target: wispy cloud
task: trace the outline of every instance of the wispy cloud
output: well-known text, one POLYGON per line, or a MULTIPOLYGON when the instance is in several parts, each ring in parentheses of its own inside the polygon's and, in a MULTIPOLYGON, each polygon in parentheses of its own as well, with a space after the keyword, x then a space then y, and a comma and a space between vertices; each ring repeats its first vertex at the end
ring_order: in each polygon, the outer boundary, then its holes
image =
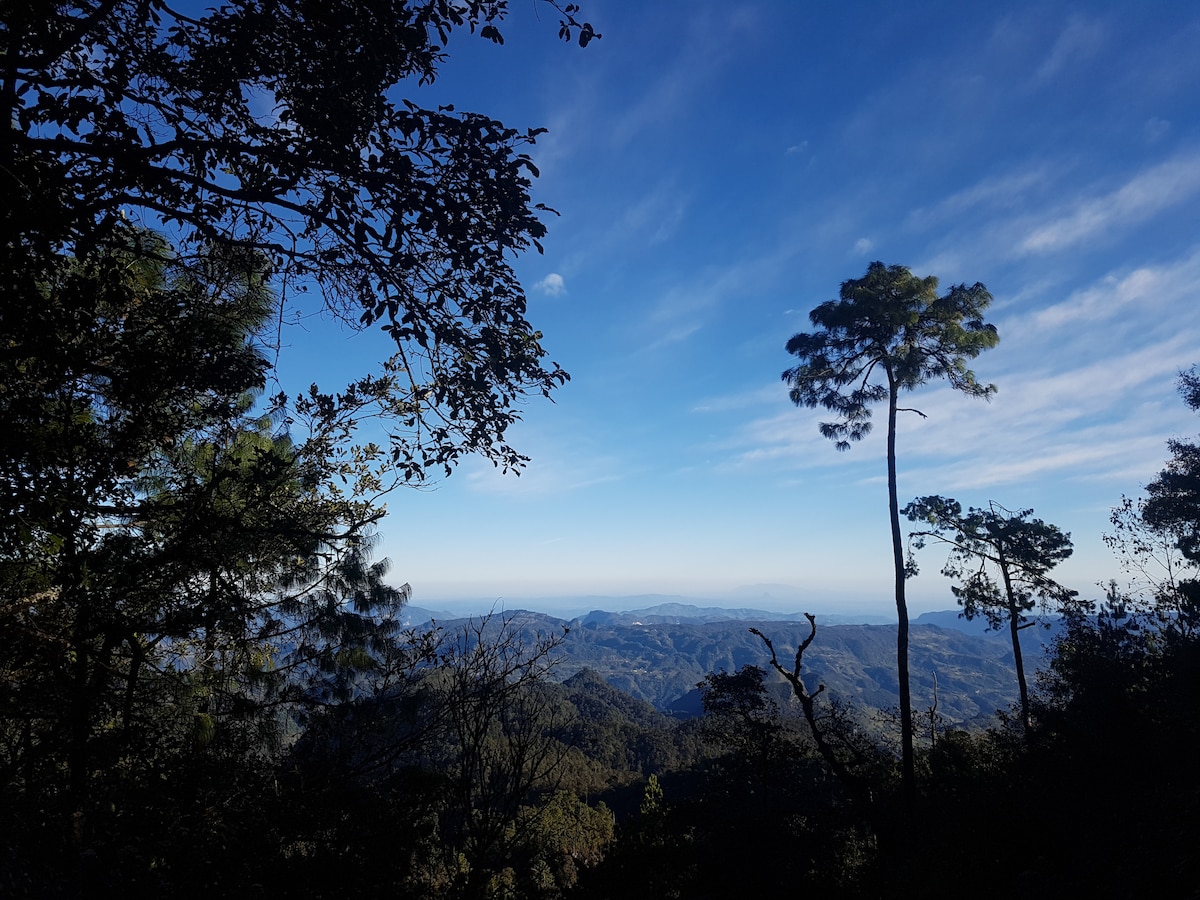
POLYGON ((672 236, 682 222, 687 206, 687 199, 672 183, 664 182, 628 208, 620 219, 616 231, 626 239, 637 238, 649 245, 658 244, 672 236))
POLYGON ((681 28, 683 32, 676 43, 681 51, 656 81, 641 86, 637 100, 608 126, 608 139, 615 148, 623 148, 647 129, 658 127, 678 116, 688 104, 705 96, 707 84, 719 76, 722 68, 736 59, 737 36, 739 32, 752 33, 758 23, 753 11, 732 5, 718 15, 702 8, 696 15, 685 17, 681 28))
MULTIPOLYGON (((587 122, 592 103, 582 104, 578 103, 547 114, 544 120, 547 131, 537 137, 529 152, 539 171, 539 186, 543 190, 554 185, 555 181, 570 171, 570 161, 586 140, 587 128, 582 123, 587 122)), ((583 96, 591 96, 594 91, 581 89, 583 96)))
POLYGON ((1043 253, 1063 250, 1117 228, 1125 228, 1145 221, 1164 210, 1188 200, 1200 190, 1200 154, 1193 153, 1169 160, 1139 174, 1114 191, 1098 196, 1082 199, 1052 216, 1051 220, 1033 228, 1017 247, 1018 254, 1043 253))
POLYGON ((1068 23, 1056 40, 1048 56, 1038 69, 1036 75, 1037 81, 1042 82, 1050 81, 1064 70, 1078 62, 1092 58, 1099 54, 1107 41, 1108 29, 1100 22, 1075 15, 1068 23))
POLYGON ((906 469, 905 477, 917 493, 931 490, 988 492, 996 488, 1017 487, 1042 478, 1096 482, 1112 485, 1111 500, 1115 502, 1120 491, 1132 492, 1158 468, 1164 453, 1163 440, 1154 437, 1133 435, 1125 424, 1085 429, 1047 449, 1035 449, 1028 443, 1000 457, 997 453, 978 459, 966 459, 934 466, 920 465, 906 469))
POLYGON ((570 494, 598 485, 619 481, 623 476, 618 473, 618 461, 612 456, 590 454, 577 448, 542 446, 531 453, 531 458, 519 476, 514 473, 502 474, 499 469, 482 460, 473 458, 463 465, 455 477, 462 477, 469 489, 482 494, 502 496, 525 500, 536 500, 550 496, 570 494))
MULTIPOLYGON (((1118 367, 1129 363, 1133 373, 1124 384, 1098 380, 1099 365, 1092 372, 1003 382, 1003 394, 990 404, 971 401, 945 388, 907 398, 929 418, 903 416, 898 426, 903 459, 903 479, 908 489, 919 492, 981 490, 1046 478, 1098 480, 1129 488, 1138 480, 1150 477, 1162 464, 1165 438, 1175 431, 1181 417, 1173 398, 1165 394, 1159 404, 1144 401, 1146 385, 1161 389, 1176 369, 1168 364, 1138 367, 1138 360, 1114 360, 1118 367), (1118 421, 1111 418, 1112 407, 1128 402, 1133 406, 1118 421)), ((879 480, 886 424, 878 411, 875 432, 848 453, 835 453, 829 442, 820 436, 816 424, 830 416, 822 411, 791 410, 750 422, 730 443, 734 453, 721 468, 790 471, 858 466, 862 480, 879 480)))
POLYGON ((1044 162, 1001 174, 990 175, 973 184, 948 196, 932 206, 915 210, 908 218, 907 226, 921 231, 946 222, 959 222, 970 212, 994 210, 1010 210, 1022 206, 1030 192, 1045 186, 1050 178, 1050 170, 1044 162))
POLYGON ((787 262, 795 257, 797 250, 794 245, 781 243, 770 251, 744 261, 723 266, 711 264, 694 273, 684 282, 668 289, 652 306, 649 312, 635 327, 640 333, 653 335, 646 350, 657 349, 665 345, 683 341, 704 327, 723 304, 738 297, 752 296, 766 289, 787 262))
POLYGON ((633 201, 622 204, 618 203, 592 219, 595 227, 576 238, 574 248, 564 254, 558 264, 561 275, 571 277, 589 269, 598 263, 609 264, 613 258, 627 255, 632 249, 636 252, 668 241, 684 223, 690 199, 687 192, 679 188, 676 177, 669 174, 656 183, 642 189, 633 201))
MULTIPOLYGON (((732 452, 721 465, 733 469, 759 468, 765 466, 787 470, 816 468, 860 462, 864 455, 871 455, 870 448, 864 454, 836 453, 831 442, 821 436, 817 424, 832 417, 824 411, 798 410, 789 406, 774 415, 753 419, 723 444, 723 448, 732 452)), ((872 435, 862 442, 865 449, 874 446, 877 435, 872 435)))
POLYGON ((742 410, 768 405, 778 406, 787 400, 787 387, 780 381, 759 388, 706 398, 699 401, 691 408, 694 413, 717 413, 742 410))
POLYGON ((1039 477, 1127 482, 1130 471, 1153 472, 1161 460, 1164 440, 1180 422, 1182 405, 1175 404, 1168 388, 1176 371, 1179 348, 1150 347, 1127 355, 1116 354, 1081 370, 1057 373, 1044 369, 997 376, 1002 389, 990 405, 970 408, 944 388, 922 399, 922 409, 930 415, 929 422, 904 421, 901 435, 909 464, 907 479, 926 484, 942 483, 949 489, 973 489, 1016 484, 1039 477))
MULTIPOLYGON (((1138 237, 1139 231, 1156 227, 1171 209, 1193 202, 1200 193, 1200 150, 1195 149, 1158 162, 1111 185, 1105 190, 1063 188, 1062 183, 1073 173, 1066 164, 1040 163, 987 178, 911 215, 905 225, 924 245, 926 257, 910 261, 915 272, 936 274, 945 282, 982 279, 996 289, 992 272, 1020 264, 1021 291, 1029 296, 1041 293, 1070 278, 1061 253, 1093 252, 1098 245, 1138 237), (1042 286, 1031 292, 1034 283, 1042 286)), ((1128 259, 1131 270, 1137 261, 1128 259)), ((1133 289, 1137 279, 1125 287, 1133 289)))
POLYGON ((1196 248, 1190 256, 1170 264, 1159 266, 1143 266, 1122 274, 1109 274, 1096 284, 1073 294, 1065 300, 1035 313, 1030 322, 1033 329, 1059 328, 1074 322, 1096 322, 1116 317, 1135 305, 1141 313, 1156 311, 1166 312, 1181 308, 1184 302, 1191 302, 1200 281, 1200 248, 1196 248))

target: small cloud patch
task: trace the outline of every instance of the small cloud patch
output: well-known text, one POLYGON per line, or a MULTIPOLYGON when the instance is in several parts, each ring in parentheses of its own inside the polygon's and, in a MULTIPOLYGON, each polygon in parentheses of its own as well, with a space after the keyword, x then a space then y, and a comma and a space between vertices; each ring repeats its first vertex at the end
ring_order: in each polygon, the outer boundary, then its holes
POLYGON ((874 246, 872 241, 864 237, 865 238, 859 238, 854 244, 854 253, 859 256, 864 256, 870 253, 874 246))
POLYGON ((563 277, 557 273, 551 273, 533 285, 535 289, 550 296, 560 296, 566 293, 565 283, 563 277))

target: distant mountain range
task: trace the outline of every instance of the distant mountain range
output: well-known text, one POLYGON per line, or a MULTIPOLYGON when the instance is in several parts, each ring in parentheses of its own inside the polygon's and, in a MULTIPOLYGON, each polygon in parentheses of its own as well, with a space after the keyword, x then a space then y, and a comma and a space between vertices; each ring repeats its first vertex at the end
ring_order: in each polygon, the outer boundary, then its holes
MULTIPOLYGON (((746 664, 769 668, 769 654, 761 640, 748 631, 755 626, 773 640, 781 662, 790 666, 797 644, 809 633, 802 614, 781 614, 770 611, 700 607, 672 602, 625 612, 595 611, 570 620, 523 610, 502 613, 510 626, 529 636, 562 634, 561 660, 554 672, 560 681, 589 669, 614 687, 674 715, 695 715, 700 711, 697 684, 714 671, 735 671, 746 664)), ((998 709, 1008 709, 1018 694, 1008 633, 986 633, 984 623, 963 621, 955 610, 924 614, 915 619, 910 636, 910 667, 914 710, 924 711, 936 704, 938 714, 951 723, 979 723, 990 719, 998 709)), ((898 704, 896 670, 896 625, 833 623, 833 617, 817 616, 818 634, 804 661, 804 681, 811 691, 824 683, 828 696, 863 707, 890 709, 898 704)), ((1034 671, 1043 659, 1053 632, 1030 628, 1021 635, 1027 670, 1034 671)), ((410 608, 408 621, 416 626, 431 621, 450 630, 465 620, 410 608)))
POLYGON ((800 611, 816 611, 827 624, 885 624, 896 620, 894 614, 880 614, 878 605, 867 607, 860 601, 841 601, 827 598, 814 602, 799 589, 788 585, 761 584, 742 587, 719 597, 698 597, 672 594, 606 595, 580 595, 536 598, 509 597, 487 599, 483 598, 441 601, 441 609, 421 604, 412 608, 416 612, 427 614, 440 621, 485 613, 490 610, 535 610, 567 620, 582 618, 594 611, 620 610, 627 614, 648 614, 669 615, 668 609, 681 610, 679 614, 685 617, 709 614, 718 618, 736 618, 752 613, 781 620, 801 615, 800 611), (837 611, 821 610, 821 605, 838 606, 837 611))
MULTIPOLYGON (((564 615, 559 609, 541 613, 569 622, 589 622, 606 621, 616 624, 694 624, 719 621, 804 621, 804 613, 737 607, 700 606, 686 600, 701 598, 685 598, 668 595, 639 595, 618 599, 632 603, 662 600, 649 606, 626 609, 617 613, 594 607, 590 612, 564 615)), ((437 610, 409 605, 404 612, 404 623, 410 626, 424 624, 432 620, 441 623, 465 618, 463 610, 442 609, 437 610)), ((894 617, 868 613, 820 613, 817 620, 826 624, 887 624, 894 621, 894 617)), ((588 599, 610 605, 614 599, 610 597, 574 598, 573 605, 586 608, 588 599)), ((511 612, 528 613, 529 609, 515 608, 511 612)), ((496 614, 506 614, 505 607, 497 607, 496 614)), ((926 615, 956 615, 952 612, 926 615)))

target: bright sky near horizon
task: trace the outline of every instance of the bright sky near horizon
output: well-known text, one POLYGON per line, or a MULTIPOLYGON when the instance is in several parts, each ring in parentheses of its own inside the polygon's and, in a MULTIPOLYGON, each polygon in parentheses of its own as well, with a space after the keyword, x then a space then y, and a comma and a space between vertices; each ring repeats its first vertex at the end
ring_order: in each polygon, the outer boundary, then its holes
MULTIPOLYGON (((1166 439, 1196 434, 1200 423, 1176 395, 1175 377, 1200 359, 1200 7, 1190 3, 737 2, 643 3, 584 0, 583 14, 604 36, 585 50, 556 41, 557 15, 535 3, 513 3, 503 46, 457 34, 437 85, 399 91, 424 105, 449 102, 518 127, 547 127, 532 153, 541 170, 534 198, 556 209, 544 252, 516 260, 544 346, 573 377, 551 403, 531 398, 511 439, 532 460, 519 479, 474 460, 428 489, 391 494, 379 549, 422 607, 465 598, 534 608, 571 595, 669 593, 721 598, 741 585, 771 584, 738 594, 739 605, 828 612, 893 611, 881 408, 874 435, 842 454, 817 433, 823 412, 792 407, 779 374, 793 363, 783 344, 796 331, 809 330, 808 312, 876 259, 951 283, 982 281, 995 297, 989 315, 1002 341, 972 364, 980 379, 999 388, 990 404, 931 383, 908 398, 929 417, 904 417, 898 436, 900 502, 928 493, 1024 508, 1072 533, 1077 551, 1058 576, 1087 596, 1120 571, 1101 539, 1111 507, 1152 479, 1167 459, 1166 439)), ((325 328, 292 335, 288 369, 330 385, 387 352, 379 336, 352 338, 325 328)), ((930 547, 910 588, 913 612, 954 607, 939 550, 930 547)))

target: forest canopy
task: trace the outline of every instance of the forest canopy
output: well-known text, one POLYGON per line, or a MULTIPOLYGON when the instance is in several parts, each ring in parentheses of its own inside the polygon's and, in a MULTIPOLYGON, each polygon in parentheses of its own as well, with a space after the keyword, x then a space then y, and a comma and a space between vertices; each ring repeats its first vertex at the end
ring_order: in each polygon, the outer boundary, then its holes
MULTIPOLYGON (((9 202, 3 211, 4 292, 29 297, 59 256, 83 258, 128 246, 131 226, 163 234, 166 252, 186 260, 214 246, 231 246, 266 263, 275 291, 316 290, 328 310, 356 328, 379 324, 395 341, 382 408, 392 420, 392 455, 408 479, 419 479, 430 466, 448 471, 464 453, 481 453, 508 469, 522 460, 504 440, 520 396, 548 393, 568 378, 557 364, 546 362, 540 335, 525 318, 526 300, 511 267, 514 254, 540 246, 548 210, 530 197, 534 165, 526 151, 541 129, 515 129, 482 114, 419 105, 420 89, 436 80, 452 34, 462 30, 499 43, 507 4, 500 0, 361 3, 353 0, 242 0, 200 12, 158 1, 98 0, 88 3, 4 4, 2 94, 9 128, 1 151, 0 186, 9 202)), ((559 36, 586 44, 597 36, 589 24, 575 21, 576 6, 549 4, 560 12, 559 36)))

